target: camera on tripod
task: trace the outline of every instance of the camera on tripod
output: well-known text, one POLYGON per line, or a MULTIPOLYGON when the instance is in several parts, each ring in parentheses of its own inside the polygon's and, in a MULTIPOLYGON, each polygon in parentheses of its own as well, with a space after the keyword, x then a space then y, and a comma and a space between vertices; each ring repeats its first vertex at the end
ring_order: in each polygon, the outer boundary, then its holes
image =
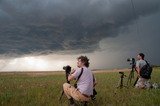
POLYGON ((133 58, 129 58, 128 57, 127 62, 130 62, 131 68, 131 70, 128 78, 127 85, 131 84, 132 79, 134 78, 134 74, 136 63, 135 59, 133 58))
POLYGON ((127 76, 123 73, 125 72, 119 72, 119 73, 122 79, 123 78, 127 76))
POLYGON ((135 65, 135 59, 133 58, 129 58, 128 57, 127 62, 130 62, 130 65, 135 65))
POLYGON ((127 87, 123 85, 123 78, 127 76, 123 73, 125 72, 119 72, 120 76, 120 80, 118 85, 117 88, 120 88, 127 87))
POLYGON ((68 64, 67 66, 64 66, 63 69, 65 70, 66 74, 70 74, 71 70, 71 68, 68 64))
POLYGON ((118 73, 124 75, 124 72, 120 72, 118 73))
MULTIPOLYGON (((70 83, 70 80, 69 82, 68 77, 71 71, 71 67, 68 65, 66 66, 63 67, 63 68, 65 71, 66 79, 67 83, 71 84, 70 83)), ((63 90, 59 99, 60 101, 62 97, 64 93, 64 92, 63 90)))

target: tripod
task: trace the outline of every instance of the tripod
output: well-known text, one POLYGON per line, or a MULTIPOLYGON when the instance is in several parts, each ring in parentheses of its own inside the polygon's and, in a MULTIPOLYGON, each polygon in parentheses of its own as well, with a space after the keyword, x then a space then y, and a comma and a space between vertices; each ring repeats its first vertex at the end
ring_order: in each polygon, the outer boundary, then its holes
POLYGON ((124 86, 123 83, 123 78, 127 76, 123 74, 125 73, 123 72, 119 72, 120 75, 121 73, 119 84, 117 87, 117 88, 121 88, 120 89, 124 87, 128 87, 126 86, 124 86))
MULTIPOLYGON (((70 81, 68 81, 68 79, 69 73, 66 72, 66 79, 67 83, 71 84, 70 83, 70 81)), ((60 101, 64 93, 64 91, 62 87, 62 92, 60 97, 59 99, 60 101)))
POLYGON ((134 80, 134 74, 135 64, 132 64, 132 68, 129 75, 127 83, 127 86, 131 84, 132 80, 133 78, 134 80))

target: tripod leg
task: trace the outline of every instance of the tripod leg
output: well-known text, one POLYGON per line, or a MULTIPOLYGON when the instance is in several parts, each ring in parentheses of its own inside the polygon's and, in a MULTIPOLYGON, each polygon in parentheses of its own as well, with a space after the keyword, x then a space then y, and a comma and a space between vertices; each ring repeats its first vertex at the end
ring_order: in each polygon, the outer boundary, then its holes
POLYGON ((87 102, 85 100, 84 105, 85 106, 87 106, 87 102))
POLYGON ((122 74, 119 81, 119 85, 116 87, 121 89, 122 87, 123 89, 123 80, 124 76, 122 74))
POLYGON ((121 78, 118 82, 118 84, 116 88, 120 88, 121 78))
POLYGON ((123 75, 121 79, 120 87, 123 88, 123 75))
POLYGON ((132 69, 131 71, 128 78, 127 85, 127 87, 130 83, 131 85, 131 82, 134 76, 134 71, 132 69))
POLYGON ((134 86, 135 86, 139 78, 137 76, 135 83, 134 81, 134 86))
POLYGON ((130 73, 127 81, 127 87, 129 83, 131 78, 130 79, 131 75, 131 71, 130 73))
POLYGON ((64 93, 64 92, 63 90, 59 99, 59 101, 60 101, 64 93))

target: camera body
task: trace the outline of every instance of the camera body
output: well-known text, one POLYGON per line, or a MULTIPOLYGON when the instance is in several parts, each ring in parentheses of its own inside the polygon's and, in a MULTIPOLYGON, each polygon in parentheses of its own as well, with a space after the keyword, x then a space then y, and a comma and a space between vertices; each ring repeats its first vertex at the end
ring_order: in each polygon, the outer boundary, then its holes
POLYGON ((123 78, 127 76, 123 73, 125 72, 119 72, 119 73, 122 79, 123 78))
POLYGON ((71 68, 68 64, 67 66, 64 66, 63 69, 65 70, 66 74, 70 74, 71 70, 71 68))
POLYGON ((136 62, 134 58, 129 58, 128 57, 127 62, 130 62, 130 65, 135 66, 136 62))
POLYGON ((128 58, 127 61, 130 62, 135 61, 135 59, 133 58, 128 58))
POLYGON ((118 73, 124 75, 124 72, 120 72, 118 73))

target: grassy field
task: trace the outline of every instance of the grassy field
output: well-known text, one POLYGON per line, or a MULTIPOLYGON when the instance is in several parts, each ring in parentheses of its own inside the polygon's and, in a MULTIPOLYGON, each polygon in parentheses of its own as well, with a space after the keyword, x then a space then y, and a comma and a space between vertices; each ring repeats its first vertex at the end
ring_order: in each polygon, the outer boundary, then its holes
MULTIPOLYGON (((46 75, 40 74, 36 75, 33 73, 28 74, 22 73, 0 73, 0 105, 5 106, 67 106, 68 102, 65 96, 63 96, 61 101, 58 100, 61 94, 62 86, 62 85, 65 81, 65 75, 56 73, 57 74, 44 74, 46 75)), ((105 106, 109 105, 113 106, 117 105, 126 106, 142 106, 146 105, 151 106, 160 105, 160 89, 150 89, 144 90, 136 89, 132 87, 120 89, 117 89, 116 87, 120 78, 120 75, 116 72, 111 72, 107 73, 95 73, 95 74, 98 84, 96 87, 98 94, 96 97, 97 99, 94 101, 89 102, 88 105, 93 106, 105 106)), ((160 68, 154 68, 152 76, 153 76, 151 82, 159 82, 160 84, 160 68)), ((126 84, 127 78, 129 77, 125 77, 124 79, 124 83, 126 84)), ((128 76, 129 72, 124 73, 128 76)), ((134 82, 133 80, 132 83, 134 82)))

